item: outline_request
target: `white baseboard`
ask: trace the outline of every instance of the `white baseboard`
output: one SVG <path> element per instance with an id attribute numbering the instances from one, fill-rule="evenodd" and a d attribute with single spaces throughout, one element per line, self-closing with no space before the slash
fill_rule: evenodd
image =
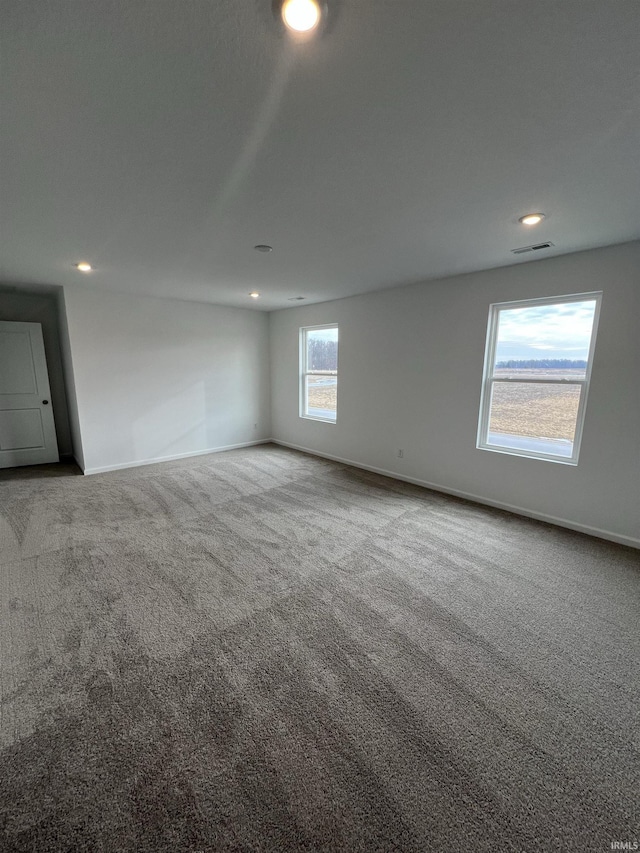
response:
<path id="1" fill-rule="evenodd" d="M 450 488 L 444 486 L 372 466 L 273 438 L 270 442 L 283 446 L 388 477 L 406 482 L 439 492 L 468 500 L 530 518 L 635 548 L 640 549 L 640 539 L 582 524 L 566 519 L 531 510 L 481 496 Z"/>
<path id="2" fill-rule="evenodd" d="M 263 444 L 272 442 L 271 438 L 257 440 L 212 448 L 178 454 L 132 461 L 113 465 L 89 468 L 85 468 L 83 472 L 86 475 L 90 475 L 159 463 L 221 452 Z"/>

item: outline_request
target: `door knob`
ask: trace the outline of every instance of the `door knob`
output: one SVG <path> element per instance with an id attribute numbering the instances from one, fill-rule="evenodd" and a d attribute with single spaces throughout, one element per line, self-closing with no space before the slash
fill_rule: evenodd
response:
<path id="1" fill-rule="evenodd" d="M 43 406 L 44 405 L 46 405 L 50 402 L 46 399 L 42 401 Z"/>

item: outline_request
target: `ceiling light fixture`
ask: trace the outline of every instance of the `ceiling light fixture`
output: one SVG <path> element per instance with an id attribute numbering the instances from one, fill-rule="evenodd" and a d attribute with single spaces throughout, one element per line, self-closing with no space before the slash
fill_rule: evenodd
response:
<path id="1" fill-rule="evenodd" d="M 250 297 L 256 299 L 260 297 L 260 293 L 255 291 L 253 291 L 249 293 L 249 295 Z"/>
<path id="2" fill-rule="evenodd" d="M 273 251 L 273 248 L 268 245 L 260 244 L 255 246 L 254 245 L 254 249 L 259 252 L 264 253 L 269 253 Z"/>
<path id="3" fill-rule="evenodd" d="M 524 225 L 530 226 L 535 225 L 542 221 L 545 218 L 545 214 L 541 213 L 530 213 L 519 218 L 519 222 Z"/>
<path id="4" fill-rule="evenodd" d="M 318 0 L 284 0 L 281 5 L 281 13 L 282 20 L 287 28 L 295 33 L 309 33 L 317 28 L 322 18 L 322 9 Z"/>
<path id="5" fill-rule="evenodd" d="M 84 273 L 87 273 L 93 271 L 92 267 L 89 263 L 85 262 L 79 262 L 75 264 L 75 268 Z"/>

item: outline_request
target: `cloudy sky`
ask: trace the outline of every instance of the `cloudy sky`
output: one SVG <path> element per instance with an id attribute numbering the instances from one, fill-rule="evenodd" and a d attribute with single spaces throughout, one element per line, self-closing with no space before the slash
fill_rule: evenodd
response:
<path id="1" fill-rule="evenodd" d="M 595 299 L 555 305 L 537 306 L 501 310 L 500 316 L 497 351 L 497 361 L 512 359 L 542 359 L 546 358 L 587 360 L 595 309 Z"/>
<path id="2" fill-rule="evenodd" d="M 308 331 L 308 336 L 310 339 L 314 339 L 326 341 L 338 341 L 338 327 L 324 329 L 312 330 Z"/>

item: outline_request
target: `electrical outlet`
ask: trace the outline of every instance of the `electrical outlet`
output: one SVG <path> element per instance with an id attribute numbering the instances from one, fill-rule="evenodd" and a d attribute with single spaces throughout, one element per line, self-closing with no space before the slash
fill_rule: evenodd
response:
<path id="1" fill-rule="evenodd" d="M 403 449 L 398 449 L 397 453 L 397 457 L 399 458 L 403 458 L 404 454 L 404 453 Z"/>

